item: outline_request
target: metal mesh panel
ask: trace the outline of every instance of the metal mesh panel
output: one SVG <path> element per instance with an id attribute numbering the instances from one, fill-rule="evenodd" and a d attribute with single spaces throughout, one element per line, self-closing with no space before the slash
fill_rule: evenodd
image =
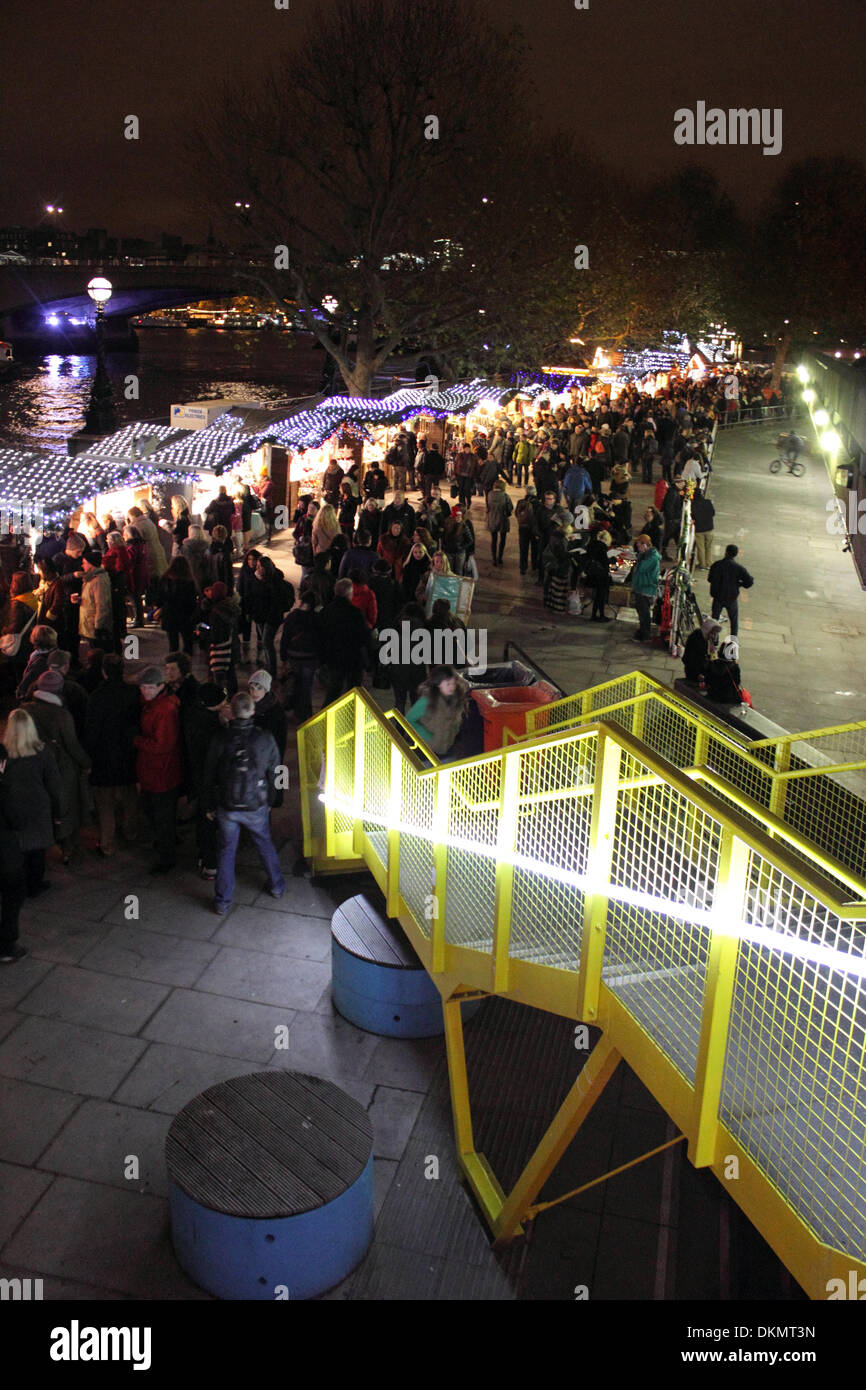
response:
<path id="1" fill-rule="evenodd" d="M 386 826 L 388 811 L 390 780 L 390 755 L 391 743 L 386 731 L 374 718 L 365 715 L 364 738 L 364 774 L 363 809 L 371 819 L 363 818 L 362 826 L 380 863 L 386 868 L 388 864 L 388 835 Z"/>
<path id="2" fill-rule="evenodd" d="M 355 709 L 355 700 L 348 700 L 335 713 L 335 796 L 340 801 L 351 803 L 354 795 L 355 767 L 355 733 L 354 729 Z M 354 822 L 351 813 L 339 810 L 334 815 L 334 825 L 335 833 L 352 832 Z"/>
<path id="3" fill-rule="evenodd" d="M 429 937 L 432 920 L 427 911 L 429 897 L 435 890 L 433 869 L 434 847 L 430 835 L 433 822 L 435 799 L 435 781 L 430 777 L 423 777 L 405 760 L 401 772 L 403 826 L 415 826 L 425 834 L 415 835 L 405 829 L 401 834 L 399 852 L 399 890 L 420 929 Z"/>
<path id="4" fill-rule="evenodd" d="M 649 747 L 679 768 L 694 765 L 697 728 L 693 720 L 680 709 L 665 699 L 653 696 L 644 702 L 642 724 L 638 724 L 636 731 Z"/>
<path id="5" fill-rule="evenodd" d="M 610 902 L 602 978 L 690 1084 L 694 1081 L 710 930 L 635 903 Z M 720 826 L 679 792 L 653 777 L 639 761 L 624 755 L 621 782 L 642 784 L 621 787 L 619 791 L 611 884 L 706 911 L 710 907 L 718 865 Z"/>
<path id="6" fill-rule="evenodd" d="M 786 742 L 790 745 L 791 755 L 798 757 L 806 756 L 809 749 L 817 749 L 823 757 L 835 764 L 852 762 L 866 765 L 866 720 L 847 728 L 819 730 L 809 734 L 808 744 L 801 743 L 797 738 L 772 740 L 766 745 L 772 757 L 778 750 L 782 750 Z M 765 751 L 756 745 L 752 750 L 758 753 Z"/>
<path id="7" fill-rule="evenodd" d="M 766 775 L 744 756 L 738 746 L 712 734 L 708 738 L 706 756 L 706 766 L 765 808 L 769 807 L 772 787 L 772 779 L 768 771 Z"/>
<path id="8" fill-rule="evenodd" d="M 641 678 L 632 674 L 620 680 L 597 687 L 591 693 L 590 710 L 596 712 L 604 708 L 622 701 L 634 698 L 640 692 L 642 684 Z"/>
<path id="9" fill-rule="evenodd" d="M 831 962 L 802 959 L 771 945 L 740 943 L 719 1114 L 726 1127 L 813 1232 L 824 1241 L 861 1259 L 866 1258 L 866 1198 L 862 1179 L 866 1151 L 866 1092 L 863 1087 L 866 1040 L 866 994 L 861 976 L 866 939 L 862 925 L 843 921 L 755 852 L 750 857 L 747 898 L 743 917 L 748 927 L 757 927 L 839 953 Z"/>
<path id="10" fill-rule="evenodd" d="M 324 771 L 326 736 L 325 720 L 321 718 L 306 728 L 304 734 L 305 764 L 301 771 L 305 783 L 309 814 L 311 835 L 315 852 L 323 852 L 325 838 L 325 806 L 319 798 L 319 789 L 324 787 Z"/>
<path id="11" fill-rule="evenodd" d="M 446 873 L 445 940 L 457 944 L 489 947 L 492 942 L 495 899 L 495 858 L 449 844 Z M 455 768 L 452 774 L 448 832 L 449 839 L 465 840 L 495 849 L 499 817 L 502 762 L 500 758 Z"/>
<path id="12" fill-rule="evenodd" d="M 532 859 L 554 870 L 586 873 L 592 806 L 591 789 L 594 785 L 597 742 L 594 737 L 560 744 L 554 749 L 528 750 L 520 756 L 519 806 L 515 843 L 516 856 Z M 510 955 L 576 971 L 579 966 L 579 946 L 584 904 L 584 892 L 545 873 L 516 868 L 513 876 Z"/>
<path id="13" fill-rule="evenodd" d="M 866 802 L 843 785 L 831 774 L 816 774 L 808 777 L 787 779 L 784 812 L 785 821 L 860 876 L 866 875 Z"/>

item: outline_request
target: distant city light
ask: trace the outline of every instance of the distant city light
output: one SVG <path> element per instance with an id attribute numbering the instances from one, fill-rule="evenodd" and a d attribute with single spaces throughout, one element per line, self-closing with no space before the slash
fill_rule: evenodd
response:
<path id="1" fill-rule="evenodd" d="M 47 317 L 46 321 L 49 325 L 53 327 L 58 326 L 59 322 L 58 316 L 53 314 Z"/>

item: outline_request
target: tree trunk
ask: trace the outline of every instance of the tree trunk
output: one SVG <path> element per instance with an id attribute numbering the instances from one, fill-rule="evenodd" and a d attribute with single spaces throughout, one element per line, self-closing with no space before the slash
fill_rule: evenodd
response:
<path id="1" fill-rule="evenodd" d="M 792 333 L 788 329 L 777 343 L 771 378 L 771 386 L 775 389 L 779 389 L 783 372 L 789 353 L 792 341 Z"/>
<path id="2" fill-rule="evenodd" d="M 346 386 L 347 394 L 353 397 L 370 397 L 377 361 L 374 354 L 362 354 L 359 348 L 350 370 L 346 371 L 341 368 L 340 373 Z"/>

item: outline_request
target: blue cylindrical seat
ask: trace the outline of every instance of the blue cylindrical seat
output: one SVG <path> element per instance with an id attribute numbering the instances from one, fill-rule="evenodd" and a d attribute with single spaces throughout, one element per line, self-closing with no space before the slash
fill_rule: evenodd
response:
<path id="1" fill-rule="evenodd" d="M 362 1259 L 373 1236 L 373 1146 L 371 1122 L 363 1106 L 330 1082 L 300 1073 L 274 1071 L 240 1076 L 213 1086 L 193 1099 L 173 1120 L 166 1142 L 172 1236 L 177 1261 L 196 1284 L 224 1300 L 310 1299 L 341 1282 Z"/>
<path id="2" fill-rule="evenodd" d="M 380 913 L 363 894 L 343 902 L 332 917 L 332 999 L 341 1015 L 366 1031 L 392 1037 L 417 1038 L 443 1034 L 444 1024 L 441 996 L 400 926 Z M 464 1020 L 470 1017 L 482 1001 L 471 1001 L 462 1006 Z"/>

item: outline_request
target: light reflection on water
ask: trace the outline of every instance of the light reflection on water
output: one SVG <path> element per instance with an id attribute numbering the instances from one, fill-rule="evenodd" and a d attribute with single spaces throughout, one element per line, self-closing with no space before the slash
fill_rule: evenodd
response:
<path id="1" fill-rule="evenodd" d="M 294 357 L 287 336 L 262 332 L 219 332 L 195 330 L 139 331 L 140 352 L 107 355 L 107 368 L 112 382 L 119 421 L 152 420 L 168 423 L 172 403 L 220 397 L 235 401 L 252 401 L 272 407 L 319 387 L 315 375 L 299 376 L 300 361 Z M 18 362 L 13 377 L 0 383 L 0 441 L 21 447 L 33 445 L 66 451 L 66 438 L 83 427 L 96 361 L 95 355 L 53 354 Z M 129 399 L 133 376 L 137 378 L 138 399 Z"/>

